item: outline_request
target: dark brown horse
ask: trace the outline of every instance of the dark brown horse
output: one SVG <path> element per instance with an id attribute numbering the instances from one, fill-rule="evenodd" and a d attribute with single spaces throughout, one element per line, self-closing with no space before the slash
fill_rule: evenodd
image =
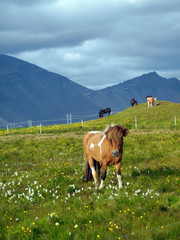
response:
<path id="1" fill-rule="evenodd" d="M 123 139 L 128 133 L 128 129 L 119 125 L 111 125 L 103 132 L 89 132 L 84 136 L 83 143 L 84 150 L 85 156 L 85 172 L 84 177 L 86 182 L 90 181 L 90 180 L 94 179 L 96 185 L 98 188 L 100 177 L 100 170 L 102 167 L 102 171 L 101 182 L 99 188 L 102 189 L 104 181 L 106 177 L 107 166 L 111 164 L 115 165 L 118 181 L 119 188 L 122 188 L 121 172 L 120 169 L 122 160 L 123 150 Z"/>
<path id="2" fill-rule="evenodd" d="M 133 97 L 130 102 L 131 102 L 131 106 L 133 107 L 134 105 L 138 105 L 138 103 Z"/>
<path id="3" fill-rule="evenodd" d="M 107 108 L 105 109 L 101 109 L 99 112 L 99 116 L 100 118 L 104 116 L 102 115 L 108 113 L 109 116 L 111 112 L 111 108 Z"/>

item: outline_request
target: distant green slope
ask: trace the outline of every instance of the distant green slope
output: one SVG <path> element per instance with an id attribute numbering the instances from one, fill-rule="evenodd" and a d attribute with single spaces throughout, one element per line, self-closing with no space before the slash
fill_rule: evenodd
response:
<path id="1" fill-rule="evenodd" d="M 96 120 L 91 121 L 83 125 L 87 126 L 87 125 L 95 127 L 99 129 L 100 129 L 106 125 L 111 123 L 118 124 L 125 126 L 130 129 L 135 129 L 135 119 L 136 117 L 137 125 L 137 129 L 141 130 L 146 129 L 180 129 L 180 104 L 178 103 L 174 103 L 166 101 L 158 101 L 157 106 L 149 108 L 147 107 L 147 103 L 140 104 L 137 106 L 131 107 L 123 111 L 113 115 Z M 174 119 L 176 116 L 176 127 Z"/>
<path id="2" fill-rule="evenodd" d="M 162 129 L 166 128 L 170 129 L 175 127 L 174 116 L 176 116 L 176 128 L 180 128 L 180 104 L 164 101 L 159 101 L 156 106 L 151 108 L 147 108 L 147 104 L 146 103 L 142 104 L 139 104 L 139 105 L 132 108 L 129 108 L 122 112 L 114 116 L 112 116 L 112 121 L 113 119 L 115 123 L 121 123 L 119 124 L 125 125 L 130 128 L 134 128 L 135 126 L 135 116 L 137 120 L 137 128 L 140 129 Z"/>
<path id="3" fill-rule="evenodd" d="M 82 123 L 64 124 L 60 125 L 48 126 L 42 126 L 42 133 L 73 133 L 77 132 L 80 134 L 86 132 L 90 130 L 102 130 L 109 124 L 120 124 L 127 127 L 129 129 L 136 129 L 135 118 L 137 122 L 137 130 L 143 130 L 164 129 L 171 130 L 180 129 L 180 103 L 175 103 L 164 101 L 158 101 L 157 106 L 151 108 L 147 108 L 147 103 L 140 104 L 137 106 L 131 107 L 123 111 L 113 115 L 104 117 L 100 119 L 91 120 L 83 123 L 83 128 Z M 32 134 L 41 132 L 40 131 L 38 126 L 35 127 L 18 129 L 10 129 L 9 134 Z M 7 133 L 6 129 L 0 131 L 0 135 L 8 134 Z M 176 126 L 175 123 L 175 117 L 176 119 Z"/>

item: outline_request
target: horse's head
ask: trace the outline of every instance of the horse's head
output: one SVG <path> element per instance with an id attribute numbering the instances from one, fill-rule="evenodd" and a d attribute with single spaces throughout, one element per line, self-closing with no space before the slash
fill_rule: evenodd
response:
<path id="1" fill-rule="evenodd" d="M 127 128 L 120 126 L 122 125 L 113 125 L 109 126 L 109 127 L 105 133 L 108 141 L 110 142 L 112 149 L 112 153 L 113 157 L 118 157 L 119 153 L 124 149 L 122 149 L 123 145 L 123 137 L 125 137 L 128 133 L 128 129 L 125 129 Z"/>

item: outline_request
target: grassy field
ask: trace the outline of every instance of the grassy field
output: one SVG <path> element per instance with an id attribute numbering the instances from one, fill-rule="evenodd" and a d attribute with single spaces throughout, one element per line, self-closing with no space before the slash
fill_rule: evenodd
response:
<path id="1" fill-rule="evenodd" d="M 0 239 L 4 240 L 27 239 L 88 239 L 155 239 L 178 239 L 180 235 L 180 199 L 179 195 L 180 175 L 180 105 L 168 102 L 159 102 L 158 106 L 148 109 L 146 104 L 141 104 L 117 114 L 88 122 L 84 122 L 83 127 L 78 123 L 67 125 L 58 125 L 46 127 L 42 127 L 42 134 L 39 134 L 39 127 L 19 129 L 10 129 L 8 135 L 6 130 L 0 129 Z M 90 130 L 102 130 L 110 123 L 117 123 L 129 128 L 130 132 L 124 140 L 124 150 L 122 170 L 123 184 L 123 190 L 117 190 L 117 180 L 114 167 L 109 165 L 104 190 L 95 189 L 93 182 L 83 183 L 84 159 L 82 144 L 83 135 Z M 135 129 L 135 116 L 137 120 L 137 129 Z M 173 120 L 176 115 L 176 126 Z"/>

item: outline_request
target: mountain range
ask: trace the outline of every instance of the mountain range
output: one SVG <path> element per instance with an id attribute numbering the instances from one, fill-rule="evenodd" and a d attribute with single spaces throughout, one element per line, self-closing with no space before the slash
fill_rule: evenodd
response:
<path id="1" fill-rule="evenodd" d="M 168 79 L 160 76 L 155 72 L 151 72 L 135 78 L 131 79 L 110 87 L 99 90 L 91 90 L 72 81 L 66 77 L 46 70 L 35 65 L 7 55 L 0 54 L 0 124 L 14 123 L 22 121 L 47 119 L 51 119 L 57 116 L 64 115 L 68 113 L 80 113 L 97 112 L 97 117 L 100 109 L 109 107 L 114 111 L 121 111 L 130 106 L 130 99 L 135 98 L 139 103 L 146 102 L 145 96 L 150 95 L 155 97 L 159 100 L 165 100 L 180 103 L 180 80 L 173 78 Z"/>

